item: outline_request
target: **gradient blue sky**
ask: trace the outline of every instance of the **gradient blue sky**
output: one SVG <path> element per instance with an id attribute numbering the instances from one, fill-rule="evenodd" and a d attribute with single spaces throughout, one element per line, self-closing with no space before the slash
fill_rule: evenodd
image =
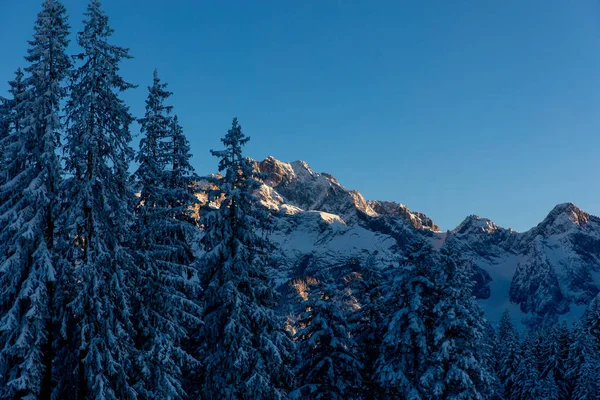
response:
<path id="1" fill-rule="evenodd" d="M 591 0 L 465 1 L 339 1 L 317 0 L 290 1 L 104 0 L 104 5 L 115 33 L 113 43 L 129 47 L 134 58 L 121 64 L 124 76 L 140 87 L 124 95 L 136 116 L 142 116 L 146 92 L 155 66 L 174 94 L 172 102 L 191 143 L 196 170 L 202 174 L 216 170 L 216 161 L 207 150 L 220 147 L 219 140 L 235 114 L 251 138 L 246 155 L 260 159 L 270 155 L 285 161 L 304 159 L 317 171 L 331 172 L 344 186 L 361 191 L 366 198 L 398 201 L 433 218 L 444 229 L 453 229 L 468 213 L 488 217 L 503 226 L 523 231 L 540 222 L 556 203 L 571 201 L 592 214 L 600 215 L 600 2 Z M 41 0 L 0 0 L 0 81 L 7 82 L 23 60 Z M 74 32 L 81 30 L 85 0 L 64 0 Z M 1 85 L 0 94 L 6 94 L 7 84 Z"/>

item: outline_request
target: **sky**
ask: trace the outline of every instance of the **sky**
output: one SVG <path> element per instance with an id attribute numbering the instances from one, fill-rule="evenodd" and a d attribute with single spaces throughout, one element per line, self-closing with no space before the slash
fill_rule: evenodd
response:
<path id="1" fill-rule="evenodd" d="M 250 138 L 245 154 L 259 160 L 271 155 L 283 161 L 306 160 L 315 171 L 332 173 L 346 188 L 359 190 L 367 199 L 398 201 L 431 217 L 443 230 L 455 228 L 467 215 L 474 214 L 489 218 L 502 226 L 524 231 L 538 224 L 557 203 L 572 202 L 593 215 L 600 215 L 600 2 L 591 0 L 426 1 L 303 0 L 295 1 L 104 0 L 103 4 L 114 32 L 112 43 L 130 48 L 133 59 L 121 63 L 122 76 L 139 87 L 123 94 L 135 117 L 143 117 L 145 96 L 155 67 L 174 95 L 171 102 L 190 141 L 195 169 L 202 175 L 216 171 L 217 161 L 208 151 L 216 148 L 235 115 Z M 24 58 L 42 0 L 0 0 L 0 83 L 0 95 L 5 95 L 16 68 L 25 65 Z M 85 0 L 65 0 L 73 33 L 71 53 L 78 52 L 75 33 L 81 30 Z"/>

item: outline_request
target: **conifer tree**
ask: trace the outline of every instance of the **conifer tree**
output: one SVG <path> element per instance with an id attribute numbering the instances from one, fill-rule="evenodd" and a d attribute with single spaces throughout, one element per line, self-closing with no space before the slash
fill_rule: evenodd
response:
<path id="1" fill-rule="evenodd" d="M 11 131 L 11 116 L 13 109 L 12 103 L 13 99 L 0 96 L 0 161 L 2 166 L 7 162 L 4 158 L 4 148 L 6 145 L 6 141 Z M 2 167 L 0 167 L 0 184 L 2 184 L 2 178 L 3 176 L 2 171 Z M 15 81 L 10 81 L 9 85 L 13 83 Z M 12 92 L 12 86 L 11 89 Z"/>
<path id="2" fill-rule="evenodd" d="M 554 377 L 551 373 L 542 379 L 541 384 L 540 395 L 540 399 L 547 400 L 558 400 L 566 398 L 562 397 L 560 393 L 560 389 L 556 382 Z"/>
<path id="3" fill-rule="evenodd" d="M 482 333 L 483 338 L 482 339 L 481 350 L 482 364 L 485 370 L 489 372 L 491 380 L 490 384 L 493 395 L 498 395 L 501 391 L 501 384 L 497 374 L 497 361 L 496 352 L 497 336 L 492 324 L 486 320 L 484 322 L 484 329 Z"/>
<path id="4" fill-rule="evenodd" d="M 562 398 L 567 398 L 569 395 L 569 383 L 566 377 L 569 350 L 571 342 L 571 333 L 565 321 L 563 321 L 553 327 L 544 331 L 543 335 L 540 335 L 542 339 L 543 353 L 541 364 L 542 378 L 545 379 L 551 375 L 551 382 L 557 387 L 557 395 Z"/>
<path id="5" fill-rule="evenodd" d="M 508 398 L 518 400 L 536 399 L 541 397 L 542 393 L 540 382 L 540 374 L 537 367 L 538 361 L 535 357 L 532 350 L 533 346 L 533 339 L 530 337 L 523 341 L 521 348 L 521 356 L 519 364 L 515 374 L 515 378 L 510 395 Z"/>
<path id="6" fill-rule="evenodd" d="M 498 394 L 507 399 L 512 397 L 514 383 L 516 378 L 516 373 L 520 363 L 521 357 L 518 334 L 511 321 L 509 311 L 505 310 L 502 315 L 498 328 L 496 338 L 497 340 L 494 353 L 496 357 L 496 373 L 500 387 Z"/>
<path id="7" fill-rule="evenodd" d="M 140 121 L 143 136 L 137 158 L 139 165 L 135 177 L 140 189 L 135 228 L 137 261 L 136 285 L 139 289 L 138 304 L 135 319 L 137 334 L 137 347 L 141 351 L 140 382 L 136 389 L 146 398 L 179 399 L 184 397 L 182 370 L 190 371 L 193 360 L 182 347 L 189 329 L 198 326 L 199 307 L 193 299 L 197 292 L 189 278 L 193 275 L 192 265 L 193 259 L 189 245 L 193 231 L 190 214 L 195 198 L 190 192 L 194 174 L 190 165 L 187 143 L 181 129 L 170 114 L 171 107 L 164 104 L 170 95 L 155 70 L 153 84 L 149 89 L 145 116 Z"/>
<path id="8" fill-rule="evenodd" d="M 190 162 L 191 155 L 190 146 L 179 123 L 176 113 L 172 120 L 167 142 L 170 147 L 169 158 L 171 167 L 166 185 L 168 189 L 167 198 L 172 217 L 171 234 L 173 244 L 173 256 L 180 265 L 193 266 L 193 270 L 187 268 L 185 294 L 198 305 L 202 290 L 198 282 L 197 269 L 195 263 L 195 253 L 191 244 L 198 234 L 197 223 L 190 211 L 191 206 L 197 204 L 198 200 L 195 194 L 195 189 L 198 179 Z M 194 361 L 186 363 L 183 371 L 185 388 L 189 395 L 197 391 L 197 376 L 194 372 L 197 368 L 196 358 L 199 345 L 198 331 L 202 323 L 201 319 L 196 318 L 190 319 L 186 317 L 185 325 L 189 333 L 183 343 L 183 347 L 186 352 L 194 357 Z M 194 315 L 197 316 L 198 308 L 194 306 Z"/>
<path id="9" fill-rule="evenodd" d="M 360 274 L 351 280 L 350 286 L 353 297 L 358 304 L 358 309 L 351 311 L 348 320 L 351 332 L 358 347 L 358 352 L 361 356 L 360 360 L 363 365 L 363 391 L 370 396 L 380 396 L 380 387 L 373 379 L 375 368 L 375 363 L 378 357 L 382 340 L 385 314 L 384 307 L 384 293 L 385 287 L 382 266 L 377 264 L 374 256 L 370 256 L 366 262 L 360 269 Z"/>
<path id="10" fill-rule="evenodd" d="M 23 167 L 9 158 L 9 154 L 19 152 L 18 144 L 20 139 L 19 133 L 21 130 L 21 125 L 24 118 L 23 114 L 24 110 L 25 91 L 24 74 L 21 68 L 17 68 L 14 79 L 8 82 L 9 86 L 9 98 L 0 97 L 2 105 L 0 117 L 1 118 L 0 155 L 1 159 L 0 168 L 0 186 L 7 182 L 10 176 L 14 176 Z M 8 197 L 0 198 L 0 205 L 4 206 L 6 202 L 11 196 L 10 192 L 2 188 L 0 191 L 0 195 Z M 6 254 L 7 251 L 2 251 L 0 254 Z M 0 242 L 1 246 L 5 242 Z"/>
<path id="11" fill-rule="evenodd" d="M 408 246 L 407 256 L 402 266 L 402 273 L 390 282 L 391 287 L 387 290 L 384 309 L 392 311 L 385 321 L 385 328 L 380 353 L 375 365 L 374 379 L 381 387 L 384 393 L 391 398 L 421 399 L 427 398 L 430 390 L 423 378 L 429 373 L 432 350 L 431 334 L 433 327 L 433 301 L 435 294 L 435 262 L 432 246 L 419 242 Z"/>
<path id="12" fill-rule="evenodd" d="M 300 387 L 290 396 L 295 399 L 358 399 L 361 394 L 362 379 L 361 374 L 363 366 L 357 359 L 356 349 L 357 345 L 351 336 L 345 316 L 343 293 L 339 287 L 329 279 L 325 277 L 324 281 L 309 284 L 308 299 L 303 305 L 305 310 L 300 314 L 299 323 L 299 329 L 296 335 L 299 349 L 298 356 L 297 374 Z"/>
<path id="13" fill-rule="evenodd" d="M 595 339 L 596 345 L 600 347 L 600 294 L 598 294 L 590 303 L 587 308 L 582 320 L 582 324 L 587 328 L 590 333 Z"/>
<path id="14" fill-rule="evenodd" d="M 58 201 L 58 190 L 62 177 L 61 167 L 57 153 L 62 127 L 61 114 L 61 102 L 66 93 L 63 82 L 70 73 L 71 63 L 66 53 L 69 29 L 65 8 L 58 0 L 45 0 L 37 17 L 27 56 L 26 78 L 19 70 L 11 88 L 13 96 L 10 115 L 13 131 L 3 138 L 3 176 L 0 189 L 0 241 L 3 252 L 0 264 L 0 398 L 46 398 L 50 392 L 52 360 L 51 352 L 54 285 L 56 255 L 54 251 L 56 216 Z"/>
<path id="15" fill-rule="evenodd" d="M 580 322 L 575 324 L 573 331 L 573 340 L 569 349 L 569 356 L 566 374 L 566 378 L 571 385 L 571 392 L 569 398 L 577 400 L 590 399 L 597 399 L 600 395 L 600 358 L 593 339 L 585 325 Z"/>
<path id="16" fill-rule="evenodd" d="M 10 100 L 0 96 L 0 144 L 2 139 L 7 137 L 10 131 L 9 129 L 10 125 L 9 120 L 10 122 Z"/>
<path id="17" fill-rule="evenodd" d="M 191 156 L 189 143 L 179 123 L 178 116 L 174 115 L 171 122 L 167 137 L 167 145 L 169 149 L 167 160 L 171 167 L 167 172 L 168 176 L 166 185 L 169 190 L 167 194 L 168 198 L 169 206 L 174 218 L 181 222 L 189 222 L 178 226 L 183 230 L 180 232 L 181 238 L 194 234 L 195 230 L 190 227 L 196 224 L 191 214 L 189 209 L 191 205 L 196 204 L 198 200 L 195 195 L 195 185 L 198 178 L 190 162 Z M 181 240 L 178 256 L 181 262 L 189 265 L 194 259 L 193 252 L 188 240 Z"/>
<path id="18" fill-rule="evenodd" d="M 135 356 L 131 315 L 131 290 L 129 286 L 133 273 L 133 259 L 126 245 L 129 241 L 129 230 L 133 217 L 133 195 L 128 185 L 128 167 L 134 151 L 130 147 L 131 136 L 129 128 L 133 118 L 118 93 L 132 87 L 119 74 L 119 63 L 130 57 L 127 49 L 112 45 L 108 41 L 113 32 L 98 0 L 91 0 L 87 7 L 83 30 L 78 35 L 78 42 L 83 52 L 76 57 L 81 62 L 74 74 L 72 93 L 67 105 L 68 121 L 65 164 L 70 177 L 65 183 L 66 200 L 64 215 L 63 250 L 67 260 L 64 271 L 59 277 L 64 311 L 60 319 L 62 338 L 58 348 L 62 350 L 57 365 L 59 372 L 54 397 L 59 399 L 86 398 L 109 400 L 137 398 L 132 386 L 131 363 Z"/>
<path id="19" fill-rule="evenodd" d="M 205 214 L 202 221 L 205 228 L 202 244 L 205 252 L 199 263 L 199 275 L 203 291 L 203 325 L 200 331 L 202 374 L 201 397 L 209 399 L 278 399 L 285 398 L 292 379 L 289 363 L 293 356 L 293 343 L 284 328 L 283 320 L 276 315 L 272 308 L 276 302 L 276 295 L 265 272 L 269 243 L 262 234 L 268 227 L 268 217 L 258 203 L 252 192 L 259 184 L 255 177 L 251 162 L 242 155 L 242 149 L 249 139 L 243 132 L 235 118 L 231 128 L 222 139 L 225 149 L 221 151 L 210 151 L 220 159 L 219 168 L 223 178 L 212 180 L 218 189 L 210 194 L 212 199 L 223 199 L 218 209 Z"/>
<path id="20" fill-rule="evenodd" d="M 491 394 L 493 378 L 486 365 L 483 335 L 485 320 L 481 309 L 472 296 L 471 266 L 458 257 L 450 241 L 442 248 L 436 280 L 436 303 L 433 308 L 434 317 L 433 340 L 432 369 L 430 382 L 433 386 L 433 398 L 478 399 L 488 398 Z"/>
<path id="21" fill-rule="evenodd" d="M 500 356 L 506 353 L 506 347 L 511 344 L 518 343 L 518 334 L 513 324 L 511 319 L 509 310 L 506 308 L 502 315 L 498 326 L 496 338 L 497 340 L 497 355 Z"/>
<path id="22" fill-rule="evenodd" d="M 7 108 L 5 116 L 8 121 L 8 135 L 2 138 L 2 153 L 0 197 L 0 287 L 2 294 L 0 298 L 0 381 L 1 385 L 0 398 L 9 398 L 17 395 L 19 389 L 15 387 L 9 391 L 10 373 L 17 378 L 19 371 L 10 372 L 21 363 L 16 358 L 18 349 L 13 349 L 14 357 L 5 348 L 11 349 L 7 335 L 20 327 L 18 311 L 15 307 L 19 288 L 22 284 L 23 275 L 27 273 L 25 262 L 20 262 L 20 254 L 27 255 L 27 249 L 22 247 L 21 242 L 15 242 L 16 231 L 20 228 L 17 222 L 17 212 L 21 207 L 15 210 L 15 206 L 22 202 L 24 196 L 22 192 L 24 184 L 10 184 L 22 169 L 28 157 L 23 148 L 23 140 L 24 136 L 20 130 L 25 118 L 24 112 L 26 103 L 24 77 L 23 71 L 19 68 L 15 74 L 15 79 L 9 82 L 11 98 L 2 99 Z M 41 349 L 38 345 L 36 354 L 38 368 L 41 361 Z M 15 319 L 12 324 L 8 326 L 11 308 Z M 35 377 L 37 384 L 41 383 L 41 372 Z M 16 255 L 11 263 L 11 254 Z"/>

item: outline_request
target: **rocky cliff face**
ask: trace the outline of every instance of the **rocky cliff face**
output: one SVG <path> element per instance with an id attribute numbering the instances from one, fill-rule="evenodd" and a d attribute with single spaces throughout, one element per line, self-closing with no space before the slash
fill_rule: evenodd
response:
<path id="1" fill-rule="evenodd" d="M 367 201 L 358 191 L 345 189 L 331 174 L 314 172 L 305 161 L 297 161 L 290 163 L 281 162 L 271 156 L 262 161 L 255 162 L 256 170 L 263 175 L 263 183 L 265 187 L 261 189 L 259 195 L 264 205 L 278 211 L 283 206 L 284 210 L 296 209 L 306 211 L 316 210 L 337 215 L 347 224 L 357 224 L 368 217 L 391 216 L 403 221 L 419 230 L 439 231 L 439 228 L 425 215 L 418 212 L 411 212 L 404 204 L 382 201 Z"/>
<path id="2" fill-rule="evenodd" d="M 272 237 L 281 251 L 277 256 L 279 266 L 273 273 L 277 283 L 284 290 L 295 277 L 309 275 L 318 269 L 328 267 L 351 268 L 368 260 L 389 265 L 397 265 L 402 256 L 404 245 L 417 237 L 430 240 L 436 249 L 449 240 L 454 241 L 464 256 L 472 261 L 476 268 L 474 293 L 488 314 L 488 318 L 493 324 L 507 307 L 516 319 L 526 324 L 549 324 L 559 318 L 568 318 L 579 315 L 585 306 L 600 290 L 600 218 L 592 216 L 570 203 L 556 206 L 540 224 L 526 232 L 520 233 L 498 226 L 491 220 L 470 215 L 454 230 L 442 233 L 434 222 L 423 213 L 412 211 L 402 204 L 388 201 L 366 200 L 359 192 L 347 189 L 330 174 L 314 172 L 303 160 L 287 163 L 268 156 L 264 161 L 255 161 L 255 169 L 262 174 L 262 186 L 256 193 L 262 204 L 272 210 L 277 225 Z"/>

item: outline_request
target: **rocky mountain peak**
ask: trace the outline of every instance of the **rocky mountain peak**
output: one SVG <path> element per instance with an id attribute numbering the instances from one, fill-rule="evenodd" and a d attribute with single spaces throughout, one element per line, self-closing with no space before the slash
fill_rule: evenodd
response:
<path id="1" fill-rule="evenodd" d="M 465 218 L 453 232 L 460 234 L 483 234 L 481 233 L 490 234 L 496 232 L 499 228 L 494 222 L 489 219 L 480 217 L 476 215 L 470 215 Z"/>
<path id="2" fill-rule="evenodd" d="M 553 209 L 544 220 L 546 222 L 553 222 L 553 223 L 562 218 L 567 218 L 573 223 L 581 226 L 586 224 L 590 218 L 590 214 L 586 213 L 574 204 L 569 202 L 570 203 L 565 203 L 559 204 L 553 208 Z"/>
<path id="3" fill-rule="evenodd" d="M 597 217 L 592 216 L 581 209 L 572 203 L 562 203 L 554 207 L 542 222 L 532 229 L 530 233 L 546 237 L 550 235 L 559 234 L 581 227 L 585 227 L 591 220 L 600 221 Z"/>
<path id="4" fill-rule="evenodd" d="M 304 161 L 295 161 L 290 163 L 282 162 L 272 157 L 268 157 L 264 160 L 255 162 L 256 169 L 265 175 L 263 182 L 272 189 L 271 191 L 263 190 L 263 193 L 276 195 L 277 199 L 269 198 L 263 198 L 263 203 L 287 204 L 305 211 L 321 211 L 337 215 L 347 223 L 355 223 L 359 220 L 357 213 L 361 212 L 370 215 L 374 213 L 359 193 L 350 191 L 341 185 L 332 175 L 316 172 Z"/>
<path id="5" fill-rule="evenodd" d="M 439 232 L 440 228 L 428 217 L 423 213 L 411 211 L 403 204 L 395 202 L 387 201 L 372 200 L 367 202 L 372 209 L 379 215 L 386 215 L 400 217 L 411 222 L 414 227 L 421 230 L 429 230 L 435 232 Z"/>
<path id="6" fill-rule="evenodd" d="M 288 183 L 292 181 L 296 178 L 295 174 L 290 164 L 279 161 L 272 156 L 269 156 L 262 161 L 256 161 L 256 167 L 258 171 L 266 175 L 264 181 L 268 186 L 275 187 L 283 183 Z"/>
<path id="7" fill-rule="evenodd" d="M 283 162 L 270 156 L 262 161 L 255 161 L 255 169 L 264 174 L 263 183 L 270 188 L 262 188 L 259 195 L 265 204 L 272 208 L 281 208 L 280 205 L 292 206 L 295 211 L 299 210 L 312 211 L 316 210 L 338 215 L 345 223 L 355 224 L 365 217 L 390 217 L 407 222 L 416 230 L 439 231 L 438 226 L 429 218 L 425 214 L 411 211 L 403 204 L 384 201 L 367 201 L 359 191 L 346 189 L 333 175 L 324 172 L 320 173 L 315 172 L 305 161 Z"/>

